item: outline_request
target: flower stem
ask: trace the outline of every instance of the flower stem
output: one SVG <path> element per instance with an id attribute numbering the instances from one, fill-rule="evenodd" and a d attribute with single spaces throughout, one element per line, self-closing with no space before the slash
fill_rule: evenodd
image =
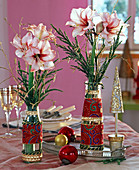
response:
<path id="1" fill-rule="evenodd" d="M 29 90 L 31 90 L 30 93 L 31 95 L 33 95 L 33 79 L 34 79 L 34 72 L 31 72 L 31 66 L 29 66 Z M 31 90 L 32 89 L 32 90 Z"/>
<path id="2" fill-rule="evenodd" d="M 31 66 L 29 66 L 29 78 L 28 91 L 29 91 L 28 96 L 30 100 L 30 104 L 31 102 L 31 101 L 33 98 L 33 84 L 34 76 L 34 72 L 31 72 Z M 29 107 L 29 106 L 28 105 L 28 107 Z"/>
<path id="3" fill-rule="evenodd" d="M 94 75 L 94 67 L 95 55 L 96 43 L 96 39 L 94 39 L 94 42 L 92 48 L 91 60 L 90 65 L 91 65 L 90 70 L 91 68 L 92 75 Z"/>

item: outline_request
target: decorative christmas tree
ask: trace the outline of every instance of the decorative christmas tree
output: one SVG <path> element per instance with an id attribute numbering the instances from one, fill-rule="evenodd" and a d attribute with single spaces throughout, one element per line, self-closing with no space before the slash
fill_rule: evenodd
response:
<path id="1" fill-rule="evenodd" d="M 113 84 L 112 96 L 111 103 L 111 107 L 110 112 L 115 114 L 115 136 L 117 136 L 118 130 L 118 126 L 117 122 L 118 118 L 118 113 L 122 113 L 124 112 L 123 107 L 122 95 L 121 90 L 119 76 L 118 69 L 116 66 L 115 73 Z"/>
<path id="2" fill-rule="evenodd" d="M 119 113 L 123 113 L 124 112 L 123 110 L 123 106 L 122 97 L 120 84 L 119 77 L 118 69 L 116 66 L 115 73 L 113 84 L 112 96 L 111 103 L 111 113 L 114 113 L 115 115 L 115 133 L 116 134 L 107 136 L 109 137 L 110 147 L 111 151 L 113 151 L 114 151 L 119 148 L 122 148 L 123 146 L 124 135 L 119 135 L 118 132 L 118 115 Z M 119 156 L 120 156 L 124 153 L 120 152 L 119 151 Z M 112 154 L 113 156 L 114 152 Z"/>

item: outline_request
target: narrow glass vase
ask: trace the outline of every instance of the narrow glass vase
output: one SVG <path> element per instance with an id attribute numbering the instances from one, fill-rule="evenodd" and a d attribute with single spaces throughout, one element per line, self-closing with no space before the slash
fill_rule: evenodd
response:
<path id="1" fill-rule="evenodd" d="M 81 128 L 81 142 L 80 147 L 81 149 L 94 150 L 102 151 L 104 147 L 103 144 L 103 128 L 104 130 L 103 121 L 103 116 L 102 105 L 101 90 L 100 86 L 92 87 L 92 84 L 87 83 L 86 86 L 86 94 L 85 96 L 83 110 Z"/>
<path id="2" fill-rule="evenodd" d="M 28 110 L 26 112 L 26 118 L 23 122 L 23 134 L 22 139 L 23 145 L 22 156 L 22 160 L 27 163 L 36 162 L 40 162 L 42 158 L 42 123 L 39 116 L 39 109 L 38 107 L 33 109 L 30 108 L 32 107 L 28 107 Z"/>

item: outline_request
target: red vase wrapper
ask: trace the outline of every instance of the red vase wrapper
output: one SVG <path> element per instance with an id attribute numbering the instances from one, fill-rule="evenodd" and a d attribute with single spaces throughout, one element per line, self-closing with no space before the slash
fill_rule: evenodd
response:
<path id="1" fill-rule="evenodd" d="M 81 132 L 81 142 L 80 147 L 81 149 L 94 150 L 103 150 L 104 146 L 103 145 L 103 131 L 104 127 L 102 119 L 103 115 L 102 108 L 102 102 L 101 98 L 86 98 L 84 102 L 83 113 L 82 117 Z"/>
<path id="2" fill-rule="evenodd" d="M 23 136 L 22 140 L 23 144 L 34 144 L 42 142 L 42 124 L 38 125 L 33 124 L 33 125 L 24 124 L 23 126 L 22 133 L 23 131 Z"/>
<path id="3" fill-rule="evenodd" d="M 97 125 L 83 125 L 82 123 L 81 128 L 81 144 L 88 145 L 98 146 L 99 145 L 103 145 L 103 124 Z"/>
<path id="4" fill-rule="evenodd" d="M 89 99 L 85 99 L 84 103 L 83 114 L 82 116 L 85 117 L 102 117 L 102 102 L 101 98 L 94 98 L 92 99 L 88 98 Z"/>

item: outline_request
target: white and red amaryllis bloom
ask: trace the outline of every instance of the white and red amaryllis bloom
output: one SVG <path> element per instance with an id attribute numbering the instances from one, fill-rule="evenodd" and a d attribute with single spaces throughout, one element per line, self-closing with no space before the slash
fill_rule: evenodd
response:
<path id="1" fill-rule="evenodd" d="M 53 60 L 56 55 L 56 53 L 53 49 L 52 51 L 51 48 L 49 41 L 43 40 L 41 40 L 38 44 L 39 53 L 35 53 L 34 51 L 29 50 L 23 58 L 29 65 L 32 65 L 31 71 L 33 72 L 39 70 L 39 69 L 42 70 L 50 69 L 54 68 L 54 64 L 52 60 Z"/>
<path id="2" fill-rule="evenodd" d="M 37 26 L 35 25 L 31 25 L 26 28 L 23 29 L 27 29 L 27 30 L 32 32 L 32 34 L 40 40 L 44 40 L 42 39 L 49 40 L 55 40 L 55 36 L 51 31 L 47 31 L 46 28 L 45 24 L 44 26 L 43 23 L 41 23 Z"/>
<path id="3" fill-rule="evenodd" d="M 120 35 L 124 35 L 124 33 L 123 33 L 126 27 L 130 26 L 129 25 L 124 23 L 121 19 L 118 19 L 116 11 L 110 15 L 108 12 L 101 13 L 100 16 L 102 20 L 101 22 L 97 24 L 96 28 L 96 32 L 100 33 L 101 37 L 105 39 L 108 42 L 106 43 L 111 43 L 113 42 L 113 38 L 117 35 L 121 28 L 123 25 L 123 27 L 122 31 Z"/>
<path id="4" fill-rule="evenodd" d="M 15 55 L 16 53 L 17 57 L 21 58 L 26 55 L 26 54 L 30 49 L 36 53 L 39 52 L 38 47 L 37 49 L 38 44 L 38 40 L 35 38 L 33 39 L 32 35 L 30 32 L 28 33 L 22 38 L 21 38 L 16 34 L 14 38 L 13 37 L 13 42 L 10 43 L 16 48 Z"/>
<path id="5" fill-rule="evenodd" d="M 92 10 L 88 7 L 86 9 L 80 8 L 77 9 L 73 8 L 71 12 L 70 17 L 71 21 L 66 22 L 66 25 L 68 25 L 72 27 L 74 27 L 72 34 L 73 37 L 76 37 L 77 35 L 82 36 L 88 29 L 92 29 L 94 25 L 93 21 L 92 20 L 95 15 L 96 17 L 96 12 Z"/>

